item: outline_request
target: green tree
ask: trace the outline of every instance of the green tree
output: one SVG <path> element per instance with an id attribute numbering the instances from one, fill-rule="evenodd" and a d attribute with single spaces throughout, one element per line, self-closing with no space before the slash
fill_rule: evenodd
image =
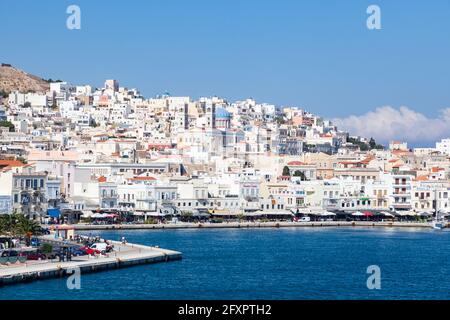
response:
<path id="1" fill-rule="evenodd" d="M 288 166 L 284 166 L 282 173 L 283 176 L 290 176 L 290 171 Z"/>
<path id="2" fill-rule="evenodd" d="M 307 180 L 305 175 L 304 172 L 297 170 L 296 170 L 293 175 L 295 177 L 300 177 L 302 181 L 306 181 Z"/>
<path id="3" fill-rule="evenodd" d="M 349 137 L 347 138 L 347 142 L 351 143 L 359 147 L 361 151 L 368 151 L 369 149 L 369 145 L 362 141 L 355 138 Z"/>
<path id="4" fill-rule="evenodd" d="M 286 122 L 284 118 L 285 117 L 280 116 L 276 116 L 278 117 L 275 117 L 274 121 L 275 119 L 275 121 L 278 125 L 285 124 Z"/>
<path id="5" fill-rule="evenodd" d="M 22 156 L 18 156 L 17 155 L 16 160 L 22 162 L 23 164 L 27 164 L 27 160 L 23 157 Z"/>
<path id="6" fill-rule="evenodd" d="M 10 234 L 14 236 L 18 235 L 21 236 L 31 237 L 33 235 L 42 235 L 42 229 L 38 223 L 29 219 L 23 215 L 19 214 L 7 214 L 0 216 L 0 234 L 4 233 L 6 234 Z"/>
<path id="7" fill-rule="evenodd" d="M 370 149 L 376 149 L 380 150 L 385 148 L 381 145 L 376 143 L 375 139 L 373 138 L 371 138 L 369 142 Z"/>
<path id="8" fill-rule="evenodd" d="M 0 122 L 0 127 L 8 127 L 10 132 L 14 132 L 15 128 L 13 124 L 9 121 L 3 120 L 1 121 Z"/>

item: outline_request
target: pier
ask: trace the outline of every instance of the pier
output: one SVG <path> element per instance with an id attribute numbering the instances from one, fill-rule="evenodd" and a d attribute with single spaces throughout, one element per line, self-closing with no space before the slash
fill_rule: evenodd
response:
<path id="1" fill-rule="evenodd" d="M 65 277 L 72 274 L 74 269 L 79 268 L 81 274 L 103 271 L 139 265 L 179 260 L 183 257 L 180 252 L 158 248 L 128 243 L 124 244 L 116 241 L 108 241 L 116 247 L 114 251 L 103 256 L 85 256 L 73 257 L 71 261 L 65 262 L 61 262 L 53 260 L 33 261 L 27 261 L 26 263 L 4 266 L 0 266 L 0 286 L 45 279 Z M 51 242 L 52 241 L 43 239 L 45 241 Z"/>

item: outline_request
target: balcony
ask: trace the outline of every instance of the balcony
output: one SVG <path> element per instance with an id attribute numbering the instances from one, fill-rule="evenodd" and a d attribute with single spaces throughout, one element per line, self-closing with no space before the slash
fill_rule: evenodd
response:
<path id="1" fill-rule="evenodd" d="M 120 197 L 116 194 L 114 195 L 101 195 L 101 199 L 114 199 L 112 200 L 117 199 Z"/>

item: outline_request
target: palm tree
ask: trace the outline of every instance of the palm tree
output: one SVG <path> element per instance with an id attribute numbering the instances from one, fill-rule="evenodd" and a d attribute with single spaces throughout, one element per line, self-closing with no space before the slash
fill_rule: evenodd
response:
<path id="1" fill-rule="evenodd" d="M 23 215 L 19 214 L 12 214 L 10 215 L 4 215 L 0 216 L 0 233 L 7 233 L 13 236 L 19 235 L 21 236 L 25 236 L 29 238 L 33 235 L 42 235 L 42 230 L 39 224 L 35 221 L 29 219 Z"/>
<path id="2" fill-rule="evenodd" d="M 36 221 L 28 219 L 23 216 L 21 216 L 18 220 L 17 227 L 17 231 L 22 235 L 39 235 L 43 232 L 42 231 L 40 226 Z"/>

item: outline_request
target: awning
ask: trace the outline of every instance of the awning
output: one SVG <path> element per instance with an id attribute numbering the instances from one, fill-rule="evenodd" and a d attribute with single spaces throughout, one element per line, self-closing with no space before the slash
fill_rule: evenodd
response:
<path id="1" fill-rule="evenodd" d="M 61 213 L 59 208 L 55 208 L 51 209 L 48 209 L 47 211 L 47 215 L 49 215 L 51 217 L 55 218 L 59 218 Z"/>
<path id="2" fill-rule="evenodd" d="M 83 211 L 82 212 L 82 217 L 86 217 L 84 218 L 91 217 L 93 214 L 94 213 L 90 210 L 85 210 Z"/>
<path id="3" fill-rule="evenodd" d="M 147 212 L 149 213 L 144 213 L 144 215 L 152 217 L 165 217 L 166 215 L 166 214 L 158 212 Z"/>
<path id="4" fill-rule="evenodd" d="M 237 216 L 241 215 L 241 213 L 235 212 L 212 212 L 211 215 L 216 216 Z"/>
<path id="5" fill-rule="evenodd" d="M 207 212 L 203 210 L 196 210 L 194 211 L 192 216 L 195 217 L 204 217 L 206 218 L 210 217 L 210 214 Z"/>
<path id="6" fill-rule="evenodd" d="M 384 212 L 380 212 L 380 214 L 388 217 L 394 217 L 394 215 L 388 212 L 382 211 Z"/>
<path id="7" fill-rule="evenodd" d="M 397 210 L 396 215 L 403 216 L 416 216 L 419 214 L 411 211 L 399 212 L 398 212 Z"/>
<path id="8" fill-rule="evenodd" d="M 91 215 L 91 218 L 99 219 L 112 218 L 117 217 L 117 215 L 115 214 L 106 214 L 96 213 Z"/>
<path id="9" fill-rule="evenodd" d="M 270 215 L 275 216 L 273 215 L 286 216 L 288 215 L 291 216 L 295 215 L 290 211 L 287 210 L 283 211 L 257 211 L 258 214 L 261 215 L 265 216 Z"/>

